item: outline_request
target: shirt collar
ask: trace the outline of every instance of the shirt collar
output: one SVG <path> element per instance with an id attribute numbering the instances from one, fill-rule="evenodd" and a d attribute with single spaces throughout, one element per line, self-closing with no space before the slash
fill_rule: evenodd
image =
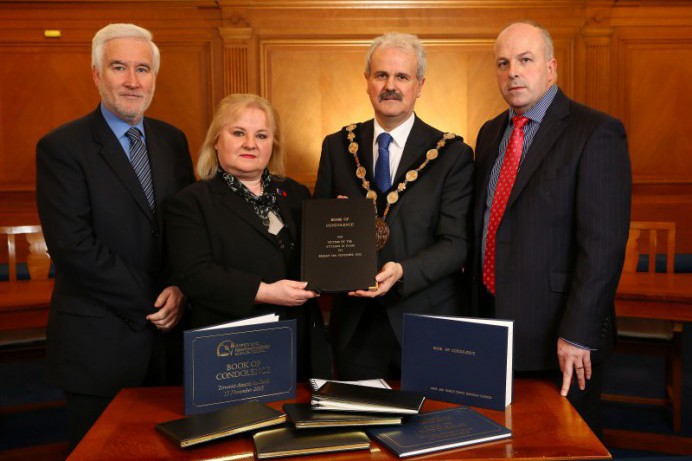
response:
<path id="1" fill-rule="evenodd" d="M 123 139 L 127 140 L 126 133 L 132 126 L 120 118 L 101 104 L 100 107 L 103 115 L 108 125 L 119 140 Z M 146 139 L 143 124 L 143 117 L 135 126 L 140 131 L 143 142 Z"/>
<path id="2" fill-rule="evenodd" d="M 415 114 L 412 112 L 408 119 L 392 130 L 388 132 L 391 135 L 396 146 L 402 149 L 405 144 L 414 124 L 415 118 Z M 378 123 L 376 119 L 374 121 L 374 139 L 376 143 L 378 135 L 386 131 Z"/>
<path id="3" fill-rule="evenodd" d="M 553 84 L 539 100 L 535 105 L 528 110 L 522 115 L 528 118 L 532 121 L 536 122 L 540 124 L 555 96 L 558 88 L 556 84 Z M 509 119 L 517 115 L 515 111 L 511 107 L 509 110 Z"/>

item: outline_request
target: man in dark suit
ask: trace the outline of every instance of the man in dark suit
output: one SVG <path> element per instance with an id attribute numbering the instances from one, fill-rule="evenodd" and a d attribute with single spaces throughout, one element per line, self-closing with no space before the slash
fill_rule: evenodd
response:
<path id="1" fill-rule="evenodd" d="M 499 34 L 494 47 L 499 88 L 510 108 L 483 126 L 478 134 L 476 153 L 475 206 L 474 296 L 481 315 L 514 320 L 514 367 L 520 377 L 524 371 L 552 376 L 561 386 L 561 394 L 567 397 L 595 431 L 600 432 L 600 398 L 604 356 L 612 348 L 615 333 L 614 298 L 623 263 L 630 216 L 631 172 L 625 129 L 618 120 L 568 99 L 556 85 L 557 65 L 549 32 L 533 23 L 521 22 L 510 25 Z"/>
<path id="2" fill-rule="evenodd" d="M 459 314 L 464 304 L 464 289 L 460 280 L 467 255 L 468 237 L 466 221 L 471 203 L 473 166 L 471 148 L 460 138 L 427 125 L 414 114 L 414 106 L 425 81 L 425 50 L 416 36 L 392 33 L 375 38 L 368 54 L 365 72 L 368 93 L 375 113 L 374 120 L 348 126 L 324 139 L 315 192 L 316 198 L 361 197 L 375 198 L 378 217 L 382 219 L 389 231 L 388 238 L 380 237 L 378 288 L 372 291 L 360 290 L 335 298 L 330 317 L 330 331 L 337 374 L 340 379 L 391 378 L 400 379 L 403 314 L 407 312 L 446 315 Z"/>
<path id="3" fill-rule="evenodd" d="M 49 252 L 57 270 L 48 328 L 47 355 L 50 378 L 66 392 L 69 440 L 73 449 L 120 388 L 163 383 L 166 372 L 165 341 L 161 333 L 172 329 L 181 318 L 184 296 L 176 286 L 169 286 L 163 245 L 161 208 L 165 198 L 195 180 L 186 138 L 180 130 L 166 123 L 143 116 L 153 97 L 159 64 L 159 52 L 148 31 L 130 24 L 110 24 L 94 35 L 92 47 L 93 79 L 101 95 L 101 104 L 94 112 L 58 128 L 41 139 L 37 146 L 37 204 Z"/>

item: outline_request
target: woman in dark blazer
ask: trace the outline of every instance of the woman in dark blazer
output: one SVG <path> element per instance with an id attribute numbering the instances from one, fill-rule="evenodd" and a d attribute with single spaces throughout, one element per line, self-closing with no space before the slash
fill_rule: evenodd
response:
<path id="1" fill-rule="evenodd" d="M 285 176 L 277 114 L 268 101 L 256 95 L 238 94 L 228 96 L 221 101 L 207 133 L 196 168 L 201 180 L 178 193 L 167 202 L 165 210 L 166 229 L 172 267 L 176 281 L 191 303 L 191 328 L 201 327 L 268 313 L 276 313 L 283 319 L 296 319 L 298 324 L 298 378 L 329 375 L 325 360 L 316 359 L 326 355 L 327 345 L 320 337 L 323 333 L 322 319 L 315 298 L 318 294 L 305 289 L 307 283 L 299 281 L 299 250 L 302 201 L 311 197 L 308 188 Z"/>

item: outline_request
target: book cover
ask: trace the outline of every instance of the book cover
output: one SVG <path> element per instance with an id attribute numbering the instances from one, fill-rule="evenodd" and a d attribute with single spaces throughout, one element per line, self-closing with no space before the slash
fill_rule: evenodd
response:
<path id="1" fill-rule="evenodd" d="M 267 402 L 295 398 L 296 392 L 296 320 L 279 321 L 276 315 L 272 314 L 184 332 L 184 407 L 185 415 L 207 412 L 232 404 L 253 400 Z"/>
<path id="2" fill-rule="evenodd" d="M 512 400 L 513 322 L 503 320 L 432 316 L 413 314 L 404 314 L 401 389 L 419 392 L 432 399 L 498 410 L 503 410 Z"/>
<path id="3" fill-rule="evenodd" d="M 214 440 L 236 434 L 270 426 L 281 424 L 286 421 L 286 415 L 280 411 L 276 410 L 258 402 L 253 401 L 227 407 L 207 413 L 199 414 L 157 424 L 156 429 L 170 439 L 183 448 Z"/>
<path id="4" fill-rule="evenodd" d="M 404 415 L 417 414 L 423 404 L 425 397 L 417 392 L 411 392 L 389 389 L 379 388 L 336 382 L 327 382 L 317 391 L 313 393 L 311 401 L 313 410 L 347 411 L 373 413 L 388 413 Z"/>
<path id="5" fill-rule="evenodd" d="M 328 382 L 338 382 L 357 385 L 380 388 L 391 389 L 391 386 L 383 379 L 372 379 L 349 381 L 342 381 L 332 380 L 317 378 L 313 378 L 308 381 L 313 391 L 317 391 L 319 389 Z"/>
<path id="6" fill-rule="evenodd" d="M 499 424 L 471 408 L 463 406 L 418 415 L 410 417 L 402 426 L 367 429 L 369 435 L 400 457 L 405 457 L 462 447 L 468 445 L 498 440 L 511 437 L 511 430 Z"/>
<path id="7" fill-rule="evenodd" d="M 293 428 L 286 427 L 254 433 L 253 439 L 258 459 L 264 459 L 291 456 L 316 454 L 364 449 L 370 449 L 370 440 L 364 432 L 352 430 L 335 430 L 329 429 L 314 431 L 299 431 Z"/>
<path id="8" fill-rule="evenodd" d="M 323 411 L 316 411 L 312 409 L 311 404 L 302 404 L 284 404 L 283 409 L 289 419 L 297 429 L 337 427 L 368 426 L 393 425 L 401 424 L 403 418 L 401 415 L 366 413 Z"/>
<path id="9" fill-rule="evenodd" d="M 317 199 L 303 201 L 301 260 L 301 280 L 308 282 L 308 289 L 320 292 L 343 292 L 361 289 L 365 290 L 376 285 L 375 277 L 377 273 L 377 256 L 375 236 L 375 216 L 372 200 L 355 198 L 351 199 Z"/>

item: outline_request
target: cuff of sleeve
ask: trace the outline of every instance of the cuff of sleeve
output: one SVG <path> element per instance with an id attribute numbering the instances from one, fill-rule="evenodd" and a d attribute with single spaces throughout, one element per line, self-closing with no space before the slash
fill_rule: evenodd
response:
<path id="1" fill-rule="evenodd" d="M 598 349 L 594 348 L 591 348 L 589 347 L 573 341 L 567 340 L 566 338 L 562 337 L 559 338 L 562 339 L 562 340 L 576 347 L 583 349 L 592 351 L 596 351 Z"/>

